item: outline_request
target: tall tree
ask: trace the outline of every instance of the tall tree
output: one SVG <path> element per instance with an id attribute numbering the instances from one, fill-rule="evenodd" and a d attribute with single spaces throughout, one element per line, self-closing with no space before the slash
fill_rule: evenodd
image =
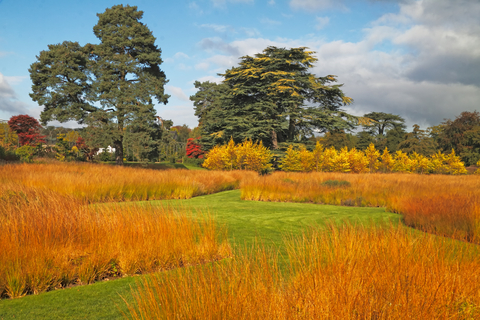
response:
<path id="1" fill-rule="evenodd" d="M 367 123 L 362 125 L 366 131 L 374 136 L 381 135 L 385 135 L 387 130 L 399 128 L 406 129 L 405 123 L 405 119 L 398 115 L 388 113 L 380 112 L 372 112 L 364 115 L 364 117 L 374 120 L 374 121 Z"/>
<path id="2" fill-rule="evenodd" d="M 340 84 L 336 84 L 336 77 L 331 75 L 324 77 L 317 77 L 309 71 L 317 60 L 313 55 L 314 53 L 303 47 L 290 49 L 269 47 L 253 57 L 247 56 L 242 57 L 238 67 L 231 68 L 223 74 L 224 80 L 221 85 L 198 84 L 199 92 L 191 98 L 195 103 L 197 114 L 206 136 L 223 137 L 223 143 L 231 137 L 238 143 L 246 138 L 262 140 L 266 146 L 277 148 L 279 142 L 298 140 L 313 135 L 313 132 L 324 132 L 335 130 L 352 129 L 359 119 L 344 112 L 341 107 L 351 103 L 352 99 L 344 95 Z M 214 126 L 207 124 L 205 118 L 214 120 Z M 202 137 L 202 143 L 207 139 L 213 140 L 208 137 Z"/>
<path id="3" fill-rule="evenodd" d="M 445 152 L 451 151 L 453 148 L 466 165 L 472 165 L 480 160 L 480 113 L 476 111 L 473 112 L 463 112 L 453 120 L 448 119 L 442 122 L 440 126 L 434 127 L 438 143 Z"/>
<path id="4" fill-rule="evenodd" d="M 429 136 L 425 130 L 420 129 L 420 126 L 414 123 L 412 132 L 406 134 L 404 140 L 398 144 L 398 148 L 407 153 L 411 153 L 415 152 L 424 156 L 430 156 L 436 153 L 437 149 L 437 145 L 434 140 L 434 139 Z"/>
<path id="5" fill-rule="evenodd" d="M 228 98 L 229 86 L 223 83 L 219 84 L 208 81 L 203 82 L 195 81 L 194 86 L 199 91 L 194 95 L 190 96 L 190 100 L 194 102 L 195 114 L 199 119 L 199 127 L 200 135 L 195 136 L 192 138 L 197 138 L 201 136 L 200 140 L 202 147 L 206 150 L 212 149 L 214 145 L 227 143 L 229 138 L 228 133 L 224 135 L 225 122 L 227 114 L 227 110 L 224 109 L 223 104 Z"/>
<path id="6" fill-rule="evenodd" d="M 159 66 L 162 62 L 161 51 L 155 44 L 155 38 L 147 26 L 140 22 L 144 12 L 137 10 L 136 6 L 117 5 L 96 16 L 100 19 L 93 29 L 100 43 L 81 46 L 76 42 L 66 42 L 55 45 L 49 45 L 49 50 L 42 51 L 30 68 L 30 74 L 33 84 L 31 98 L 45 107 L 40 117 L 43 123 L 53 120 L 65 121 L 74 120 L 94 126 L 99 129 L 100 133 L 109 136 L 115 149 L 117 164 L 123 164 L 123 150 L 124 128 L 131 123 L 142 121 L 150 125 L 143 125 L 142 129 L 150 136 L 155 135 L 158 130 L 152 125 L 155 121 L 155 113 L 152 97 L 160 103 L 166 103 L 168 98 L 164 91 L 164 86 L 167 81 L 164 73 Z"/>

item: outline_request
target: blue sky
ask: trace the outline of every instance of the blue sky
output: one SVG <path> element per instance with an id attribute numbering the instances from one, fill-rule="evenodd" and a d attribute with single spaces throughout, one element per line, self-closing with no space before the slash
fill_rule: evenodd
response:
<path id="1" fill-rule="evenodd" d="M 377 111 L 398 114 L 405 118 L 409 127 L 416 123 L 424 127 L 438 124 L 445 118 L 453 118 L 463 111 L 480 110 L 480 1 L 464 0 L 233 0 L 168 0 L 122 2 L 103 0 L 87 0 L 79 1 L 49 0 L 37 1 L 0 0 L 0 119 L 8 120 L 12 115 L 29 114 L 37 118 L 43 109 L 30 99 L 31 84 L 28 69 L 41 50 L 46 50 L 48 45 L 69 41 L 77 41 L 82 44 L 99 42 L 93 33 L 93 27 L 97 22 L 97 14 L 116 4 L 135 5 L 145 13 L 142 20 L 157 38 L 156 45 L 161 48 L 164 62 L 161 66 L 169 80 L 165 90 L 171 95 L 168 105 L 157 105 L 157 113 L 163 118 L 173 120 L 176 125 L 196 126 L 198 121 L 188 97 L 196 92 L 192 82 L 196 80 L 220 81 L 218 74 L 237 64 L 240 56 L 258 53 L 271 44 L 280 47 L 308 47 L 315 52 L 319 60 L 312 72 L 318 76 L 337 75 L 340 83 L 344 83 L 344 92 L 356 101 L 347 110 L 356 115 Z M 65 126 L 76 127 L 74 122 Z"/>

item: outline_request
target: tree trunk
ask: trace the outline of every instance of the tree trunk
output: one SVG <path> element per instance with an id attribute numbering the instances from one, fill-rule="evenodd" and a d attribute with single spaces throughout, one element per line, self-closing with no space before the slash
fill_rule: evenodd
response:
<path id="1" fill-rule="evenodd" d="M 273 130 L 272 133 L 272 148 L 275 149 L 273 150 L 278 149 L 278 141 L 277 134 L 275 130 Z"/>
<path id="2" fill-rule="evenodd" d="M 123 154 L 123 139 L 114 141 L 115 154 L 116 160 L 116 165 L 118 165 L 122 166 L 123 164 L 124 155 Z"/>
<path id="3" fill-rule="evenodd" d="M 289 123 L 288 135 L 288 139 L 291 143 L 294 139 L 295 121 L 296 120 L 291 117 L 290 116 Z"/>

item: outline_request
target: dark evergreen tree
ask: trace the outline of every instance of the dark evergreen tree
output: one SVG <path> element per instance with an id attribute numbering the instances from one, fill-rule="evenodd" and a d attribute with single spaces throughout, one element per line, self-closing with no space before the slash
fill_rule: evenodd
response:
<path id="1" fill-rule="evenodd" d="M 429 136 L 425 130 L 420 129 L 419 125 L 415 124 L 414 123 L 412 132 L 406 134 L 404 140 L 398 144 L 398 148 L 407 153 L 411 153 L 415 152 L 422 155 L 426 156 L 430 156 L 437 152 L 437 145 L 433 139 Z"/>
<path id="2" fill-rule="evenodd" d="M 480 113 L 476 111 L 472 112 L 463 112 L 453 121 L 449 119 L 442 122 L 440 126 L 434 127 L 436 129 L 434 132 L 438 143 L 441 149 L 445 152 L 449 152 L 453 149 L 455 150 L 456 154 L 460 156 L 467 166 L 475 164 L 476 162 L 480 160 Z"/>
<path id="3" fill-rule="evenodd" d="M 269 47 L 253 57 L 247 56 L 242 57 L 238 67 L 231 68 L 223 74 L 224 80 L 222 84 L 196 83 L 199 92 L 191 98 L 194 102 L 201 127 L 204 133 L 201 142 L 208 148 L 215 144 L 224 142 L 232 137 L 237 143 L 245 139 L 262 140 L 265 145 L 276 149 L 279 142 L 307 140 L 315 132 L 327 132 L 333 130 L 347 130 L 353 128 L 359 119 L 344 112 L 341 107 L 351 103 L 352 99 L 344 95 L 339 84 L 335 84 L 336 76 L 316 77 L 309 70 L 317 60 L 307 48 L 295 48 L 289 49 Z"/>
<path id="4" fill-rule="evenodd" d="M 364 129 L 372 135 L 375 136 L 381 135 L 385 135 L 387 130 L 395 129 L 399 128 L 406 129 L 405 123 L 405 119 L 398 115 L 388 113 L 380 112 L 372 112 L 364 115 L 364 117 L 373 120 L 375 120 L 368 123 L 363 124 Z"/>
<path id="5" fill-rule="evenodd" d="M 365 150 L 373 142 L 378 149 L 376 142 L 377 142 L 374 136 L 368 132 L 366 131 L 361 131 L 357 133 L 356 137 L 357 139 L 355 147 L 360 150 Z"/>
<path id="6" fill-rule="evenodd" d="M 66 42 L 55 45 L 49 45 L 49 50 L 42 51 L 30 68 L 30 75 L 33 82 L 31 98 L 44 107 L 41 117 L 42 124 L 55 119 L 61 122 L 73 120 L 93 126 L 106 140 L 110 140 L 115 148 L 117 165 L 123 163 L 124 128 L 131 124 L 140 130 L 147 136 L 154 137 L 158 130 L 154 125 L 156 112 L 151 98 L 166 104 L 168 97 L 164 92 L 164 86 L 167 81 L 164 72 L 160 70 L 161 58 L 161 51 L 155 44 L 155 39 L 148 27 L 139 21 L 144 13 L 133 6 L 118 5 L 108 9 L 103 14 L 97 14 L 99 21 L 94 27 L 94 33 L 100 40 L 99 44 L 89 44 L 82 46 L 75 42 Z"/>
<path id="7" fill-rule="evenodd" d="M 405 140 L 405 135 L 408 133 L 401 127 L 397 127 L 387 131 L 384 141 L 383 145 L 388 148 L 389 152 L 395 152 L 399 150 L 399 144 L 403 141 Z M 384 150 L 384 146 L 383 148 L 378 147 L 379 150 Z"/>

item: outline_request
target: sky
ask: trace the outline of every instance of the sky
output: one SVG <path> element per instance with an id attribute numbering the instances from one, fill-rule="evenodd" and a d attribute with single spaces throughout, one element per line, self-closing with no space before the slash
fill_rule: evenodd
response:
<path id="1" fill-rule="evenodd" d="M 83 45 L 87 43 L 99 43 L 92 30 L 98 19 L 96 15 L 117 4 L 136 6 L 145 13 L 141 21 L 149 27 L 156 39 L 156 44 L 162 51 L 162 69 L 167 75 L 166 93 L 171 95 L 167 104 L 156 104 L 157 114 L 165 119 L 172 119 L 175 125 L 188 125 L 191 129 L 199 124 L 189 97 L 195 93 L 194 81 L 221 81 L 219 74 L 238 64 L 240 56 L 260 54 L 268 45 L 283 48 L 306 47 L 315 52 L 318 61 L 311 72 L 317 76 L 336 75 L 346 95 L 354 99 L 354 103 L 344 109 L 352 114 L 360 116 L 370 112 L 386 112 L 405 117 L 409 132 L 414 123 L 424 128 L 441 123 L 445 119 L 453 119 L 464 111 L 480 111 L 480 0 L 224 0 L 140 0 L 124 2 L 105 0 L 66 1 L 62 0 L 0 0 L 0 119 L 7 120 L 13 115 L 26 114 L 38 118 L 43 108 L 30 99 L 31 83 L 28 69 L 42 50 L 48 50 L 48 45 L 69 41 L 76 41 Z M 77 123 L 62 124 L 53 121 L 50 125 L 78 127 Z"/>

